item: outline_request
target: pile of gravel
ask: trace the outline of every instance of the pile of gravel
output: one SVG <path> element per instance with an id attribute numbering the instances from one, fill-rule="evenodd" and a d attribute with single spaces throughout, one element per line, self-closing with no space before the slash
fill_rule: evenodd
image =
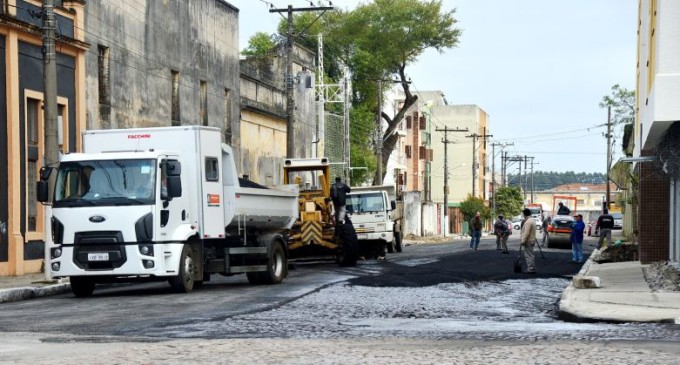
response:
<path id="1" fill-rule="evenodd" d="M 643 268 L 645 278 L 650 287 L 654 291 L 680 291 L 680 263 L 662 262 L 658 262 L 649 265 Z"/>

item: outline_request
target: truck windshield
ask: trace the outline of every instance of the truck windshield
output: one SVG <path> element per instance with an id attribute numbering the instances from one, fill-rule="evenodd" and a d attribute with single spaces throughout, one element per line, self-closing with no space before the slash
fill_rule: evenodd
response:
<path id="1" fill-rule="evenodd" d="M 120 160 L 109 160 L 66 162 L 60 164 L 55 184 L 54 207 L 95 206 L 134 205 L 146 205 L 155 203 L 155 188 L 156 176 L 155 159 L 122 159 Z"/>
<path id="2" fill-rule="evenodd" d="M 383 212 L 385 209 L 385 205 L 383 199 L 383 195 L 379 193 L 369 193 L 365 194 L 351 194 L 347 196 L 346 206 L 347 212 L 353 214 L 357 213 L 372 212 Z"/>

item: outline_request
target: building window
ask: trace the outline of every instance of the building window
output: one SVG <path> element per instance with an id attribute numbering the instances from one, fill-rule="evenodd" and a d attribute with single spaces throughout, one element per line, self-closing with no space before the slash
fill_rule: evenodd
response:
<path id="1" fill-rule="evenodd" d="M 207 99 L 207 82 L 204 81 L 200 81 L 200 118 L 202 122 L 202 125 L 207 126 L 208 126 L 208 122 Z"/>
<path id="2" fill-rule="evenodd" d="M 232 132 L 231 119 L 231 103 L 230 101 L 231 93 L 230 89 L 225 89 L 224 95 L 224 99 L 225 121 L 224 119 L 225 137 L 226 143 L 231 145 Z"/>
<path id="3" fill-rule="evenodd" d="M 102 121 L 103 127 L 108 127 L 110 122 L 111 105 L 110 94 L 110 57 L 109 48 L 101 45 L 98 45 L 98 70 L 99 108 L 100 120 Z"/>
<path id="4" fill-rule="evenodd" d="M 171 125 L 176 126 L 181 125 L 180 118 L 179 79 L 179 71 L 171 70 L 172 85 L 171 106 Z"/>
<path id="5" fill-rule="evenodd" d="M 38 165 L 39 157 L 42 155 L 41 150 L 42 144 L 40 140 L 41 136 L 40 130 L 42 125 L 41 108 L 42 101 L 38 99 L 26 98 L 26 105 L 26 187 L 27 195 L 26 199 L 27 215 L 26 228 L 27 232 L 34 232 L 38 231 L 40 217 L 38 207 L 36 192 L 36 185 L 39 167 Z"/>

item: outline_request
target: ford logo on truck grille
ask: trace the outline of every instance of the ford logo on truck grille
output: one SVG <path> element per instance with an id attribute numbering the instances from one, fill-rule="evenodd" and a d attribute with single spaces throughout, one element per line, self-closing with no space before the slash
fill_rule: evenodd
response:
<path id="1" fill-rule="evenodd" d="M 96 215 L 89 217 L 89 221 L 93 223 L 100 223 L 105 221 L 106 219 L 105 217 L 97 215 Z"/>

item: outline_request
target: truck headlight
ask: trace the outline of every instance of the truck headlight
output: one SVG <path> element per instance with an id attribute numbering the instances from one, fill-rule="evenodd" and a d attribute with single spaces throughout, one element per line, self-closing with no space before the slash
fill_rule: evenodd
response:
<path id="1" fill-rule="evenodd" d="M 60 270 L 60 264 L 59 262 L 54 262 L 56 263 L 52 263 L 51 267 L 53 272 L 54 270 L 55 272 Z"/>
<path id="2" fill-rule="evenodd" d="M 142 255 L 150 256 L 154 256 L 154 252 L 153 247 L 152 245 L 139 245 L 139 250 Z"/>
<path id="3" fill-rule="evenodd" d="M 61 257 L 62 253 L 62 249 L 59 247 L 55 247 L 51 248 L 51 258 L 54 259 Z"/>

